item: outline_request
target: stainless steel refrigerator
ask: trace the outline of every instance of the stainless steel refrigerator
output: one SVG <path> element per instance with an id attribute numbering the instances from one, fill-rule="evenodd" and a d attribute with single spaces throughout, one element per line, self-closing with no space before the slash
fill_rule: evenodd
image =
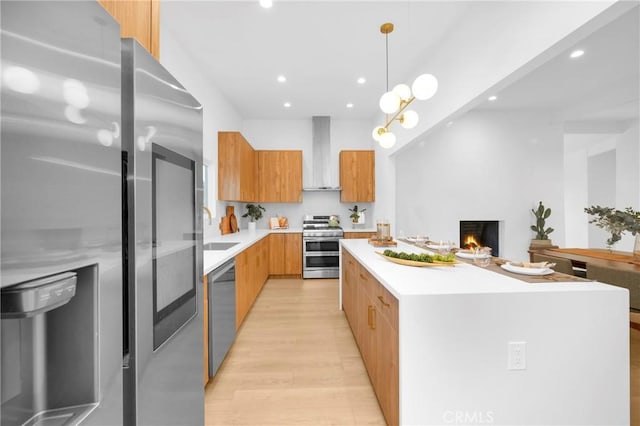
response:
<path id="1" fill-rule="evenodd" d="M 127 180 L 125 210 L 127 214 L 126 282 L 129 312 L 128 338 L 125 347 L 125 423 L 130 424 L 153 425 L 200 425 L 204 423 L 203 344 L 202 226 L 201 218 L 202 190 L 202 107 L 151 55 L 132 39 L 124 39 L 122 60 L 123 114 L 123 146 L 126 157 Z"/>
<path id="2" fill-rule="evenodd" d="M 200 218 L 202 162 L 201 107 L 157 62 L 131 41 L 119 39 L 119 26 L 97 2 L 5 1 L 0 1 L 1 61 L 0 209 L 1 359 L 0 382 L 1 424 L 68 424 L 99 425 L 136 424 L 203 424 L 202 347 L 201 222 Z"/>

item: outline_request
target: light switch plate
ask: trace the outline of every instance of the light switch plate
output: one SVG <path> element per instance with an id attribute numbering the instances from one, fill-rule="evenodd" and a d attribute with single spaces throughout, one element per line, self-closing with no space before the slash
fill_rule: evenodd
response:
<path id="1" fill-rule="evenodd" d="M 526 342 L 520 341 L 515 342 L 508 342 L 508 370 L 526 370 Z"/>

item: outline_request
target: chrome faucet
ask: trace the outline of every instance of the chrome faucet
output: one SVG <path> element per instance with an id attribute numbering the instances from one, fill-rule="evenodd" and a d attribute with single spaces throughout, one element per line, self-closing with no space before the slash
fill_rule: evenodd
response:
<path id="1" fill-rule="evenodd" d="M 212 213 L 210 209 L 206 206 L 203 205 L 202 207 L 206 212 L 208 216 L 209 220 L 209 225 L 212 225 Z"/>

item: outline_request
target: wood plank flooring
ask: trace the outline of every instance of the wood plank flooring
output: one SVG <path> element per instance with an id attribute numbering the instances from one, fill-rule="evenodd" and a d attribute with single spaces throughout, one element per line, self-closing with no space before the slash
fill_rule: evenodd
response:
<path id="1" fill-rule="evenodd" d="M 269 279 L 240 330 L 231 350 L 216 376 L 207 386 L 205 392 L 205 425 L 385 425 L 384 420 L 344 313 L 337 310 L 337 280 Z M 631 425 L 640 425 L 640 330 L 630 329 L 631 349 Z"/>
<path id="2" fill-rule="evenodd" d="M 384 425 L 385 423 L 359 352 L 343 312 L 337 309 L 338 280 L 269 279 L 241 328 L 229 354 L 215 377 L 205 389 L 205 425 Z"/>

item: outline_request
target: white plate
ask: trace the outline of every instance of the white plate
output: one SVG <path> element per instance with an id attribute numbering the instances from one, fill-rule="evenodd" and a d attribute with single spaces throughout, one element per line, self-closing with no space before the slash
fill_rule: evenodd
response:
<path id="1" fill-rule="evenodd" d="M 473 259 L 491 257 L 491 255 L 485 254 L 475 254 L 467 252 L 466 252 L 459 251 L 454 254 L 458 257 L 466 259 Z"/>
<path id="2" fill-rule="evenodd" d="M 515 266 L 508 262 L 500 266 L 504 269 L 510 272 L 519 274 L 539 276 L 552 274 L 555 272 L 551 269 L 547 268 L 530 268 Z"/>
<path id="3" fill-rule="evenodd" d="M 426 238 L 418 237 L 406 237 L 406 240 L 410 242 L 421 243 L 422 243 L 426 242 Z"/>
<path id="4" fill-rule="evenodd" d="M 429 244 L 427 244 L 426 247 L 430 249 L 437 250 L 450 250 L 451 248 L 451 246 L 447 245 Z"/>

